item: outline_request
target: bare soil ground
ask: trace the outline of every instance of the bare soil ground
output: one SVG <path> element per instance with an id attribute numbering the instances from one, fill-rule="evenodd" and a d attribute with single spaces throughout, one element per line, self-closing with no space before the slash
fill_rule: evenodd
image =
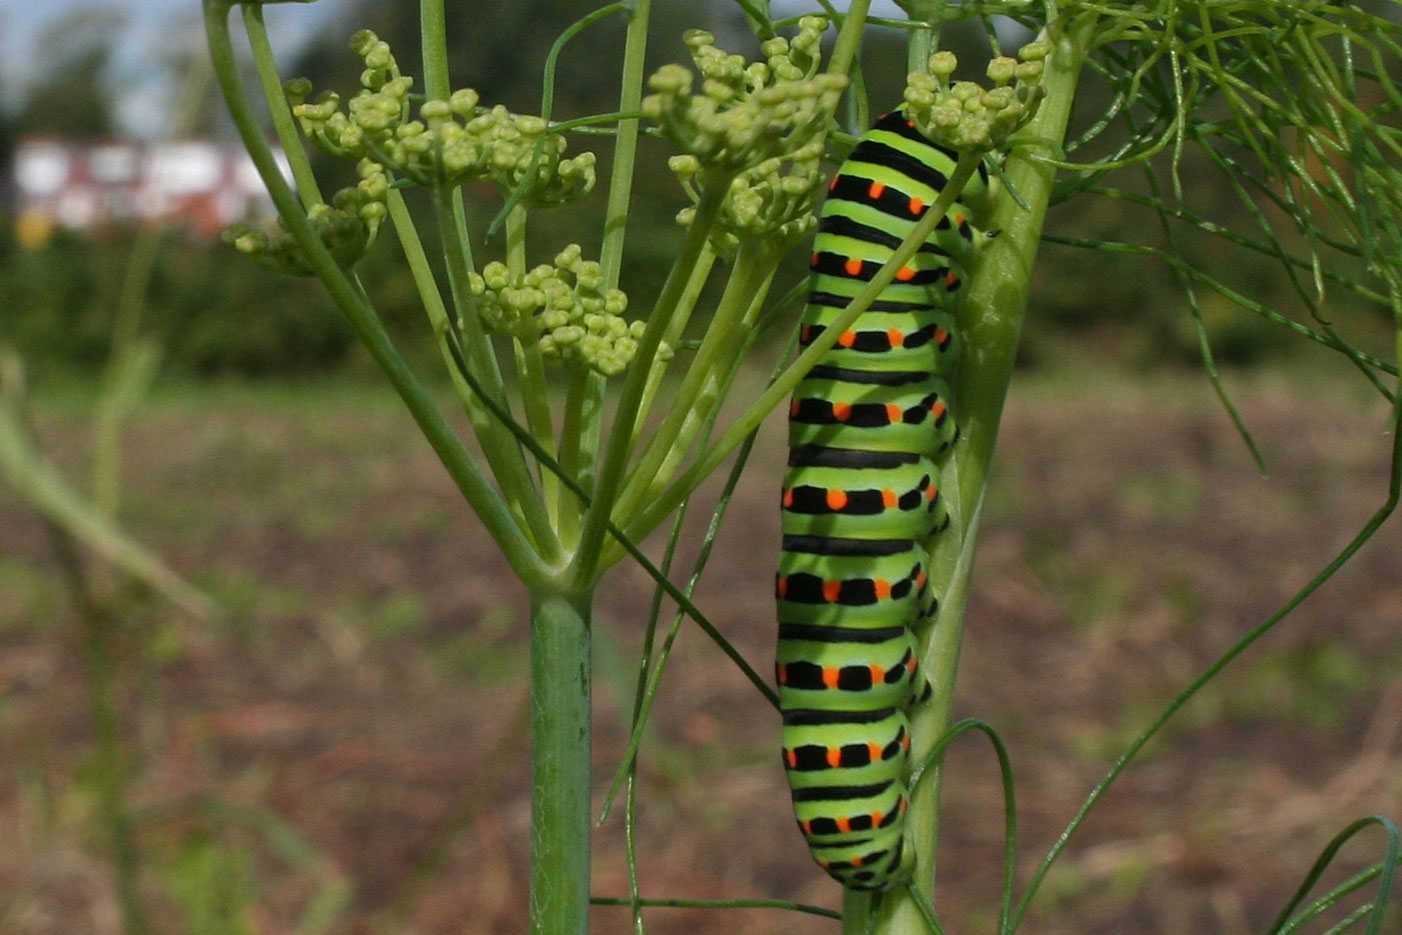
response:
<path id="1" fill-rule="evenodd" d="M 163 392 L 131 427 L 127 465 L 126 524 L 228 608 L 221 620 L 201 626 L 133 597 L 122 632 L 124 727 L 133 744 L 134 805 L 153 933 L 292 933 L 315 894 L 344 898 L 328 932 L 470 935 L 523 932 L 528 854 L 528 737 L 524 730 L 527 616 L 522 592 L 394 401 L 366 387 L 227 387 Z M 1177 691 L 1325 565 L 1386 497 L 1388 445 L 1384 409 L 1340 387 L 1264 375 L 1233 380 L 1237 400 L 1269 463 L 1262 478 L 1200 376 L 1059 376 L 1023 380 L 1009 405 L 984 531 L 958 691 L 958 715 L 983 717 L 1001 731 L 1013 757 L 1020 815 L 1019 888 L 1112 760 Z M 1264 930 L 1332 834 L 1369 812 L 1402 817 L 1402 534 L 1388 524 L 1348 567 L 1187 706 L 1099 806 L 1049 878 L 1026 931 L 1243 935 Z M 43 527 L 10 491 L 0 489 L 0 935 L 105 935 L 119 930 L 111 870 L 102 855 L 74 610 L 59 584 Z M 841 894 L 809 861 L 787 811 L 774 713 L 704 636 L 685 627 L 642 749 L 636 830 L 644 896 L 691 898 L 766 897 L 837 907 Z M 771 584 L 782 435 L 773 423 L 744 481 L 697 602 L 762 672 L 772 654 Z M 969 737 L 949 757 L 938 903 L 949 932 L 994 931 L 1002 835 L 1001 789 L 989 745 Z M 643 573 L 620 567 L 600 591 L 597 614 L 596 795 L 599 800 L 627 741 L 627 714 L 648 597 Z M 653 933 L 835 933 L 836 922 L 769 910 L 652 909 L 645 916 Z M 83 423 L 70 405 L 39 411 L 45 445 L 74 478 L 85 470 Z M 596 835 L 594 891 L 627 894 L 621 806 Z M 1332 881 L 1382 855 L 1376 830 L 1349 845 Z M 627 909 L 597 908 L 596 932 L 631 931 Z"/>

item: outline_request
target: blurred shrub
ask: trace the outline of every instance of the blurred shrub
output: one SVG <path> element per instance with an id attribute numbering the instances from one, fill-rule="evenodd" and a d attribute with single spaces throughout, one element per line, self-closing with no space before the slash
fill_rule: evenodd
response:
<path id="1" fill-rule="evenodd" d="M 149 283 L 142 330 L 163 339 L 171 366 L 191 374 L 229 373 L 254 375 L 321 370 L 343 364 L 353 342 L 340 318 L 314 283 L 279 279 L 242 261 L 221 245 L 187 242 L 168 234 Z M 0 334 L 35 365 L 96 366 L 107 357 L 116 306 L 132 251 L 133 231 L 114 231 L 93 239 L 60 232 L 43 248 L 26 251 L 7 241 L 0 248 Z"/>

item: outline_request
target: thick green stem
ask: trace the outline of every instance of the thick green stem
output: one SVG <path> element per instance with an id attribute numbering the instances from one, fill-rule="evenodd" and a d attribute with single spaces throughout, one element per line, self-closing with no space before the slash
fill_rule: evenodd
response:
<path id="1" fill-rule="evenodd" d="M 588 929 L 590 869 L 590 750 L 590 592 L 575 594 L 547 591 L 533 596 L 531 639 L 532 709 L 532 838 L 529 931 L 532 935 L 583 935 Z"/>
<path id="2" fill-rule="evenodd" d="M 1020 337 L 1030 282 L 1056 169 L 1025 155 L 1015 153 L 1009 157 L 1004 175 L 1022 196 L 1026 209 L 1009 197 L 1000 198 L 986 226 L 1001 231 L 973 263 L 959 321 L 964 347 L 954 395 L 962 436 L 941 482 L 954 521 L 948 533 L 937 538 L 931 562 L 931 581 L 947 583 L 937 621 L 922 652 L 922 663 L 936 691 L 930 702 L 916 710 L 911 717 L 912 761 L 918 763 L 939 739 L 949 723 L 982 501 Z M 1042 80 L 1048 94 L 1025 133 L 1030 138 L 1059 141 L 1064 138 L 1092 24 L 1083 22 L 1077 30 L 1057 37 Z M 912 793 L 908 819 L 919 862 L 915 885 L 926 901 L 933 897 L 941 771 L 934 766 Z M 883 902 L 875 930 L 878 935 L 925 935 L 927 923 L 909 899 L 889 898 Z"/>

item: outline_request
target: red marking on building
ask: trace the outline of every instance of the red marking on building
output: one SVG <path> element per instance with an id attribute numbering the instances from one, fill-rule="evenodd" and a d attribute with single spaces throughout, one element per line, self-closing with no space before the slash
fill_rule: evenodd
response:
<path id="1" fill-rule="evenodd" d="M 239 220 L 261 221 L 275 217 L 275 211 L 249 156 L 240 148 L 209 140 L 191 139 L 152 142 L 118 139 L 82 142 L 43 137 L 20 139 L 14 153 L 12 180 L 17 214 L 34 233 L 37 247 L 54 228 L 87 231 L 103 228 L 155 224 L 185 228 L 198 237 L 215 237 L 229 225 Z M 290 181 L 290 169 L 282 173 Z"/>

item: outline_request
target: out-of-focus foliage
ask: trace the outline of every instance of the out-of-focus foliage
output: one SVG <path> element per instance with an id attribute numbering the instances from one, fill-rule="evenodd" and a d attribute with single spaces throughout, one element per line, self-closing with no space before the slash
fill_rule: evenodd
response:
<path id="1" fill-rule="evenodd" d="M 319 288 L 258 269 L 221 244 L 190 241 L 172 231 L 158 259 L 145 319 L 166 344 L 167 368 L 188 374 L 268 375 L 338 369 L 359 360 L 353 340 Z M 1084 344 L 1137 364 L 1194 364 L 1200 356 L 1196 331 L 1171 270 L 1157 263 L 1049 245 L 1039 271 L 1022 355 L 1029 365 L 1083 350 Z M 59 235 L 46 249 L 30 252 L 14 245 L 12 217 L 0 215 L 0 336 L 16 344 L 31 363 L 91 366 L 105 359 L 115 292 L 133 239 L 129 230 L 109 230 L 93 236 Z M 593 0 L 448 0 L 453 83 L 479 89 L 484 104 L 538 111 L 541 91 L 539 65 L 560 30 L 598 6 Z M 12 115 L 0 115 L 0 170 L 8 174 L 7 154 L 18 136 L 37 133 L 84 136 L 111 132 L 112 91 L 104 85 L 107 61 L 100 20 L 89 16 L 42 40 L 47 69 L 32 79 L 28 101 Z M 687 199 L 666 167 L 673 150 L 659 140 L 642 140 L 622 284 L 644 316 L 683 234 L 674 218 Z M 283 71 L 286 77 L 305 75 L 318 87 L 352 93 L 363 64 L 347 47 L 356 28 L 371 27 L 397 50 L 408 73 L 419 72 L 417 3 L 351 2 Z M 624 23 L 619 17 L 595 25 L 566 49 L 559 62 L 554 110 L 557 120 L 611 110 L 618 91 L 597 64 L 621 55 Z M 392 243 L 379 243 L 361 263 L 363 278 L 409 357 L 436 358 L 408 272 Z M 1209 296 L 1201 311 L 1220 363 L 1247 364 L 1300 350 L 1288 333 L 1227 307 L 1215 307 Z M 679 37 L 687 27 L 706 27 L 747 55 L 745 27 L 733 7 L 663 3 L 656 13 L 648 68 L 688 58 Z M 545 262 L 572 242 L 593 253 L 605 196 L 598 190 L 579 203 L 553 211 L 550 225 L 533 233 L 531 262 Z M 896 29 L 873 28 L 864 43 L 870 118 L 898 102 L 903 78 L 904 41 Z M 1052 215 L 1059 234 L 1132 242 L 1142 235 L 1143 216 L 1128 204 L 1081 198 L 1073 216 Z M 1235 200 L 1217 174 L 1188 165 L 1183 173 L 1197 203 L 1231 211 Z M 500 197 L 488 184 L 465 187 L 470 225 L 478 235 L 500 208 Z M 1287 296 L 1290 286 L 1265 259 L 1258 270 L 1236 269 L 1263 303 Z M 947 42 L 971 63 L 987 50 L 980 31 L 950 27 Z M 1085 114 L 1104 112 L 1110 90 L 1088 82 L 1079 95 Z M 599 151 L 601 180 L 609 173 L 609 140 L 585 137 L 571 144 Z M 806 272 L 800 249 L 779 273 L 781 283 L 796 283 Z M 838 116 L 854 131 L 862 115 L 845 111 Z M 1385 338 L 1389 323 L 1379 315 L 1377 333 Z M 343 166 L 327 164 L 328 179 Z"/>
<path id="2" fill-rule="evenodd" d="M 109 37 L 122 26 L 122 17 L 112 9 L 97 9 L 58 19 L 37 41 L 42 53 L 35 57 L 44 63 L 44 72 L 28 88 L 25 102 L 14 119 L 11 132 L 83 139 L 109 136 L 114 129 L 111 113 L 112 89 L 107 86 L 106 81 L 113 50 Z"/>
<path id="3" fill-rule="evenodd" d="M 147 330 L 162 339 L 170 365 L 189 374 L 230 373 L 260 375 L 325 369 L 345 363 L 351 344 L 349 332 L 318 290 L 305 283 L 280 280 L 230 261 L 233 253 L 214 244 L 183 242 L 172 234 L 158 256 L 145 316 Z M 115 297 L 133 240 L 126 231 L 88 237 L 59 233 L 45 248 L 30 251 L 16 246 L 8 229 L 0 243 L 0 333 L 36 368 L 52 365 L 99 366 L 108 356 Z"/>

